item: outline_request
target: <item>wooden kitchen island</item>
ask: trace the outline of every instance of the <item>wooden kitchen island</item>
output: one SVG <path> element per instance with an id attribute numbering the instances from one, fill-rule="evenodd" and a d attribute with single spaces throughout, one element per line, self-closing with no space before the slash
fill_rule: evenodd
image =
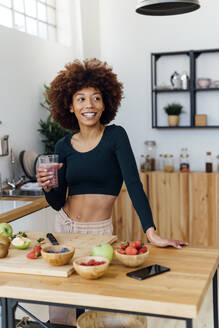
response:
<path id="1" fill-rule="evenodd" d="M 192 328 L 193 321 L 197 316 L 202 303 L 212 279 L 213 283 L 214 323 L 214 328 L 218 328 L 217 277 L 217 267 L 219 263 L 219 251 L 214 249 L 185 247 L 179 250 L 171 248 L 160 248 L 149 246 L 150 252 L 145 265 L 160 264 L 168 267 L 172 270 L 161 275 L 140 281 L 127 277 L 126 273 L 133 270 L 133 268 L 128 268 L 114 260 L 105 275 L 101 278 L 97 280 L 85 280 L 74 273 L 68 278 L 53 277 L 23 274 L 0 273 L 0 295 L 2 303 L 3 314 L 2 321 L 2 328 L 10 328 L 15 327 L 14 320 L 14 313 L 17 306 L 21 308 L 21 303 L 29 302 L 33 303 L 62 305 L 81 308 L 123 312 L 127 313 L 176 319 L 185 320 L 187 328 Z M 45 323 L 43 327 L 48 327 Z"/>

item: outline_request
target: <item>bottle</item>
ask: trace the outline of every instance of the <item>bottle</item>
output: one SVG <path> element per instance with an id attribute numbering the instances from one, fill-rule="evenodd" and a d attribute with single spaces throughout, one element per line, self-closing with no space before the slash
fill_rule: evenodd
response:
<path id="1" fill-rule="evenodd" d="M 156 149 L 156 142 L 152 140 L 148 140 L 150 141 L 145 141 L 146 149 L 146 153 L 147 159 L 151 162 L 150 167 L 151 165 L 151 171 L 155 171 L 156 163 L 155 165 Z"/>
<path id="2" fill-rule="evenodd" d="M 190 171 L 189 158 L 188 150 L 187 148 L 183 148 L 181 149 L 180 160 L 180 172 L 188 172 Z"/>
<path id="3" fill-rule="evenodd" d="M 206 152 L 205 168 L 206 173 L 211 173 L 213 170 L 213 160 L 211 154 L 211 152 Z"/>

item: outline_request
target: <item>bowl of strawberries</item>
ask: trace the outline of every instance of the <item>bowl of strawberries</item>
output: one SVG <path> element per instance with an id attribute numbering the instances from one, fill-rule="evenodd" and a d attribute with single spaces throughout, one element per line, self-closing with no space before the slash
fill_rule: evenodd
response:
<path id="1" fill-rule="evenodd" d="M 110 263 L 108 259 L 98 256 L 84 256 L 86 257 L 82 257 L 75 259 L 73 263 L 75 271 L 82 277 L 86 279 L 97 279 L 101 277 L 107 270 Z"/>
<path id="2" fill-rule="evenodd" d="M 149 251 L 142 241 L 138 240 L 135 241 L 131 243 L 127 241 L 122 241 L 120 244 L 120 248 L 116 249 L 114 252 L 116 259 L 120 261 L 123 264 L 129 267 L 136 267 L 142 265 L 146 260 L 149 254 Z"/>

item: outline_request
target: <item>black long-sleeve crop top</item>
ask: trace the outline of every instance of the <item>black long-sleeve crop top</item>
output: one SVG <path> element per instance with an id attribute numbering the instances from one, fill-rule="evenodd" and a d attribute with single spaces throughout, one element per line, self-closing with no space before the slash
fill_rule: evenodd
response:
<path id="1" fill-rule="evenodd" d="M 130 197 L 134 207 L 140 219 L 144 232 L 150 227 L 155 227 L 149 203 L 141 182 L 139 176 L 136 163 L 128 137 L 124 128 L 114 124 L 105 127 L 101 140 L 95 148 L 87 152 L 79 152 L 72 147 L 71 141 L 72 135 L 68 135 L 58 141 L 55 148 L 55 153 L 59 155 L 59 162 L 64 163 L 58 173 L 59 187 L 53 189 L 49 192 L 45 192 L 45 196 L 49 204 L 56 210 L 60 210 L 65 205 L 67 186 L 68 188 L 68 195 L 89 194 L 97 194 L 118 195 L 120 191 L 124 180 Z"/>

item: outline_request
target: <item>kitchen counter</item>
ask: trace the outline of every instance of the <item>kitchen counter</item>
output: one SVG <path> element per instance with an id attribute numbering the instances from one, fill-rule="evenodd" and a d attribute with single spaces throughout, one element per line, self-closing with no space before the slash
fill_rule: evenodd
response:
<path id="1" fill-rule="evenodd" d="M 219 261 L 219 254 L 218 250 L 199 248 L 185 247 L 181 250 L 155 247 L 151 246 L 149 256 L 147 260 L 146 265 L 157 263 L 171 268 L 170 272 L 142 281 L 137 281 L 126 276 L 126 273 L 135 269 L 126 267 L 114 260 L 110 266 L 108 271 L 101 279 L 95 280 L 85 280 L 76 274 L 72 274 L 69 278 L 31 275 L 24 274 L 0 273 L 0 281 L 1 287 L 0 294 L 3 304 L 9 301 L 9 306 L 14 306 L 18 302 L 26 300 L 32 302 L 64 304 L 72 306 L 79 306 L 83 308 L 93 308 L 133 313 L 149 314 L 186 320 L 186 328 L 192 328 L 192 319 L 196 318 L 208 288 L 213 279 L 214 292 L 213 297 L 215 303 L 217 299 L 217 275 L 215 274 Z M 13 317 L 14 311 L 9 311 L 3 306 L 4 328 L 9 328 L 13 326 Z M 217 308 L 214 306 L 215 323 L 214 327 L 217 327 Z"/>
<path id="2" fill-rule="evenodd" d="M 0 214 L 0 222 L 10 222 L 17 219 L 34 212 L 47 207 L 49 206 L 47 202 L 44 197 L 18 197 L 20 198 L 12 197 L 4 197 L 0 199 L 1 200 L 7 200 L 11 201 L 13 200 L 20 201 L 24 201 L 28 202 L 28 203 L 24 205 L 8 211 Z"/>

